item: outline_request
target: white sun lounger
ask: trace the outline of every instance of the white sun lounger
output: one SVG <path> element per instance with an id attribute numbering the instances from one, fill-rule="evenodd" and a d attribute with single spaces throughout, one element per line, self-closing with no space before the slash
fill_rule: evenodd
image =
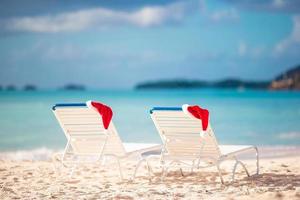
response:
<path id="1" fill-rule="evenodd" d="M 176 163 L 181 163 L 189 165 L 193 172 L 193 168 L 216 166 L 222 183 L 224 182 L 220 168 L 220 165 L 223 161 L 231 159 L 235 160 L 235 164 L 232 173 L 232 179 L 233 181 L 238 164 L 242 166 L 248 176 L 250 176 L 245 164 L 237 158 L 237 155 L 251 151 L 255 151 L 256 161 L 256 174 L 259 174 L 259 156 L 257 147 L 253 146 L 231 146 L 230 151 L 224 152 L 219 147 L 213 131 L 210 125 L 208 127 L 206 131 L 202 131 L 201 121 L 184 113 L 180 107 L 155 107 L 150 111 L 151 117 L 158 131 L 163 143 L 163 146 L 160 157 L 160 162 L 162 169 L 162 180 L 167 172 L 169 166 Z M 139 166 L 141 162 L 145 161 L 149 164 L 148 160 L 153 156 L 150 155 L 141 160 L 137 167 Z M 200 163 L 204 163 L 206 166 L 200 166 Z M 151 167 L 148 165 L 149 171 L 151 171 Z"/>
<path id="2" fill-rule="evenodd" d="M 67 139 L 67 143 L 63 153 L 54 155 L 53 159 L 61 161 L 62 166 L 72 167 L 71 175 L 78 164 L 85 163 L 103 161 L 108 157 L 112 157 L 117 161 L 121 180 L 123 180 L 122 168 L 119 160 L 126 158 L 131 155 L 136 154 L 140 155 L 142 153 L 149 151 L 157 150 L 161 148 L 161 145 L 155 144 L 123 144 L 112 121 L 106 131 L 103 126 L 102 120 L 100 114 L 96 111 L 87 107 L 85 103 L 71 103 L 69 104 L 56 104 L 52 109 L 55 116 L 64 132 Z"/>

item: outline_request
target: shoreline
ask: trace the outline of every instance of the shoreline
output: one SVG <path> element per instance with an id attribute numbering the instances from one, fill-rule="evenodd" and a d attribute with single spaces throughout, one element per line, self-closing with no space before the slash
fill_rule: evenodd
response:
<path id="1" fill-rule="evenodd" d="M 64 150 L 62 149 L 52 149 L 44 147 L 40 147 L 42 148 L 38 148 L 30 150 L 19 150 L 11 151 L 13 150 L 5 151 L 0 151 L 0 161 L 22 161 L 26 160 L 37 161 L 47 161 L 51 160 L 52 153 L 61 152 Z M 277 145 L 273 146 L 269 145 L 271 146 L 257 146 L 259 151 L 260 157 L 261 158 L 265 159 L 266 158 L 277 158 L 292 157 L 299 156 L 300 150 L 300 146 Z M 124 143 L 124 144 L 129 150 L 137 148 L 141 148 L 146 147 L 150 144 L 146 143 Z M 220 145 L 220 148 L 226 151 L 230 150 L 232 148 L 240 146 L 244 146 L 242 145 Z"/>

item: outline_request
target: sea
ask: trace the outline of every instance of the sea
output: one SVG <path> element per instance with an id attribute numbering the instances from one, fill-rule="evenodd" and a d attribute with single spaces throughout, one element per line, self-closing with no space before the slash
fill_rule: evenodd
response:
<path id="1" fill-rule="evenodd" d="M 160 143 L 160 138 L 150 117 L 150 108 L 157 106 L 165 106 L 180 107 L 184 104 L 198 105 L 209 110 L 210 114 L 210 123 L 220 144 L 235 144 L 239 145 L 250 144 L 261 146 L 300 146 L 300 92 L 292 91 L 235 90 L 215 89 L 198 89 L 196 90 L 98 90 L 76 91 L 51 90 L 29 91 L 0 91 L 0 152 L 6 152 L 27 150 L 32 151 L 39 149 L 63 149 L 66 143 L 66 139 L 52 111 L 52 106 L 58 103 L 79 103 L 91 100 L 98 101 L 108 105 L 113 109 L 113 121 L 123 142 Z"/>

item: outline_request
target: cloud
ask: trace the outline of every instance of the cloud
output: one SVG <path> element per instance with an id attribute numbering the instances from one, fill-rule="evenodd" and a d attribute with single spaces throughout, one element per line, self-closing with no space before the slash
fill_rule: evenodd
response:
<path id="1" fill-rule="evenodd" d="M 214 22 L 216 23 L 223 22 L 227 22 L 236 21 L 240 19 L 240 17 L 239 13 L 236 9 L 232 7 L 230 8 L 220 9 L 216 9 L 212 10 L 208 9 L 205 1 L 204 0 L 200 0 L 199 6 L 200 5 L 199 10 L 201 15 L 210 22 Z"/>
<path id="2" fill-rule="evenodd" d="M 257 10 L 277 12 L 291 12 L 295 13 L 300 12 L 300 1 L 296 0 L 263 0 L 265 1 L 259 0 L 250 0 L 252 1 L 246 0 L 226 0 L 227 2 L 232 4 L 240 8 L 248 10 Z"/>
<path id="3" fill-rule="evenodd" d="M 294 49 L 298 47 L 300 47 L 300 15 L 297 15 L 293 17 L 293 29 L 290 35 L 286 38 L 279 42 L 275 47 L 275 53 L 277 54 L 281 54 Z"/>
<path id="4" fill-rule="evenodd" d="M 188 3 L 179 2 L 178 2 L 164 6 L 147 6 L 135 11 L 119 11 L 100 7 L 92 9 L 88 9 L 70 12 L 62 13 L 55 15 L 50 15 L 30 17 L 26 17 L 10 18 L 3 22 L 5 30 L 16 32 L 31 32 L 52 33 L 74 31 L 80 31 L 91 28 L 106 28 L 111 26 L 126 25 L 131 25 L 139 27 L 151 27 L 171 23 L 178 23 L 182 21 L 184 17 L 188 14 L 191 7 Z"/>
<path id="5" fill-rule="evenodd" d="M 286 4 L 286 0 L 273 0 L 273 3 L 274 7 L 280 8 L 285 6 Z"/>
<path id="6" fill-rule="evenodd" d="M 250 46 L 246 43 L 244 41 L 240 41 L 238 44 L 237 48 L 237 52 L 240 57 L 244 57 L 247 56 L 253 58 L 258 58 L 262 56 L 266 51 L 266 50 L 265 46 L 260 45 L 256 46 Z"/>
<path id="7" fill-rule="evenodd" d="M 235 10 L 237 9 L 232 8 L 231 9 L 227 9 L 215 11 L 210 14 L 209 13 L 209 17 L 212 21 L 216 22 L 225 21 L 235 21 L 239 19 L 239 15 L 237 11 Z"/>
<path id="8" fill-rule="evenodd" d="M 238 46 L 238 53 L 240 56 L 244 56 L 247 52 L 247 46 L 244 42 L 240 42 Z"/>
<path id="9" fill-rule="evenodd" d="M 298 132 L 289 132 L 285 133 L 282 133 L 278 135 L 279 140 L 280 139 L 289 140 L 295 140 L 300 139 L 300 133 Z"/>

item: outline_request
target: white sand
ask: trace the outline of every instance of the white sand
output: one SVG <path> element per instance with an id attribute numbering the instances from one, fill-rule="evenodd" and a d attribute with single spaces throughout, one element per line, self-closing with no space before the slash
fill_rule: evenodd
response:
<path id="1" fill-rule="evenodd" d="M 219 179 L 215 168 L 210 168 L 198 170 L 191 174 L 187 168 L 183 168 L 184 176 L 181 175 L 178 167 L 173 166 L 163 182 L 160 178 L 160 171 L 157 160 L 152 163 L 156 176 L 149 180 L 146 171 L 146 167 L 142 166 L 135 181 L 129 180 L 133 172 L 136 161 L 133 159 L 123 164 L 125 181 L 121 182 L 118 175 L 117 165 L 112 161 L 108 161 L 104 166 L 100 166 L 100 164 L 81 166 L 76 170 L 72 178 L 67 177 L 67 171 L 63 170 L 61 175 L 57 175 L 53 169 L 52 161 L 44 160 L 25 161 L 21 159 L 10 161 L 8 156 L 4 157 L 2 153 L 0 164 L 0 199 L 113 199 L 300 199 L 300 161 L 299 148 L 288 148 L 284 147 L 273 148 L 260 148 L 262 156 L 260 171 L 260 175 L 248 178 L 243 171 L 239 168 L 237 179 L 233 184 L 230 181 L 233 162 L 225 162 L 222 166 L 225 176 L 226 184 L 222 185 Z M 251 173 L 255 172 L 255 160 L 246 160 L 246 163 Z M 280 149 L 281 153 L 276 153 Z"/>

